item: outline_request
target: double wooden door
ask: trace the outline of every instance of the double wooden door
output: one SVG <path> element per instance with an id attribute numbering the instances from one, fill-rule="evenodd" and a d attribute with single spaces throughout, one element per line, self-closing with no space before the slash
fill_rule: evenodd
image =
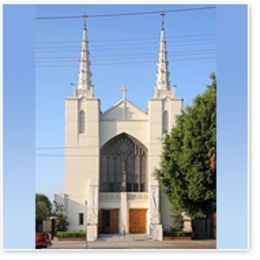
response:
<path id="1" fill-rule="evenodd" d="M 100 209 L 99 216 L 99 233 L 109 234 L 118 233 L 119 233 L 119 209 Z"/>
<path id="2" fill-rule="evenodd" d="M 129 209 L 129 232 L 132 233 L 146 233 L 146 215 L 147 209 Z"/>

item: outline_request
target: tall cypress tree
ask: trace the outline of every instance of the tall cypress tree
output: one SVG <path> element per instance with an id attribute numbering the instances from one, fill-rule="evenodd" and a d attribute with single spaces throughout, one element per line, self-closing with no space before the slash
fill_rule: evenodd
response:
<path id="1" fill-rule="evenodd" d="M 210 217 L 216 210 L 216 79 L 214 73 L 210 76 L 212 81 L 210 86 L 207 86 L 207 90 L 201 95 L 194 98 L 192 106 L 187 106 L 180 116 L 177 117 L 176 125 L 166 137 L 165 135 L 161 162 L 160 166 L 155 172 L 163 191 L 166 195 L 172 207 L 176 210 L 184 212 L 194 219 L 201 219 Z"/>

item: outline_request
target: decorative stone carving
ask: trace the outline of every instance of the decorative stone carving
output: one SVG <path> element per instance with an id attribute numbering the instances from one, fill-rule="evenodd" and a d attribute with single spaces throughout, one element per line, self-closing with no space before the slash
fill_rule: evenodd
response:
<path id="1" fill-rule="evenodd" d="M 120 193 L 100 193 L 100 197 L 99 200 L 102 201 L 112 201 L 119 200 L 120 198 Z"/>
<path id="2" fill-rule="evenodd" d="M 97 224 L 97 220 L 98 214 L 97 216 L 98 208 L 98 185 L 90 185 L 89 199 L 88 212 L 88 224 Z"/>
<path id="3" fill-rule="evenodd" d="M 148 194 L 146 193 L 128 193 L 127 198 L 127 200 L 131 200 L 137 202 L 144 202 L 148 200 Z"/>
<path id="4" fill-rule="evenodd" d="M 160 222 L 159 202 L 159 186 L 157 185 L 153 185 L 151 186 L 150 195 L 151 217 L 151 223 L 154 224 L 159 224 Z"/>

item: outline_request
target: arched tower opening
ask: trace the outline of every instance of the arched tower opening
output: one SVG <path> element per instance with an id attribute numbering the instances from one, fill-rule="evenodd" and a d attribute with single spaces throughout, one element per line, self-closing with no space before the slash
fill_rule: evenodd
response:
<path id="1" fill-rule="evenodd" d="M 78 128 L 79 130 L 79 134 L 85 133 L 85 113 L 84 111 L 80 111 L 79 116 L 79 120 L 78 124 L 79 124 Z"/>
<path id="2" fill-rule="evenodd" d="M 169 116 L 168 111 L 164 111 L 162 115 L 162 130 L 163 134 L 168 132 L 169 128 Z"/>

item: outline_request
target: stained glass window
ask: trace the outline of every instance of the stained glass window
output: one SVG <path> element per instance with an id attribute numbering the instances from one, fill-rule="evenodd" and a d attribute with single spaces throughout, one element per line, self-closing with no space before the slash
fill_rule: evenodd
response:
<path id="1" fill-rule="evenodd" d="M 100 173 L 100 192 L 118 192 L 122 191 L 133 192 L 142 192 L 146 191 L 146 166 L 147 148 L 136 139 L 124 133 L 113 138 L 109 141 L 101 148 Z"/>

